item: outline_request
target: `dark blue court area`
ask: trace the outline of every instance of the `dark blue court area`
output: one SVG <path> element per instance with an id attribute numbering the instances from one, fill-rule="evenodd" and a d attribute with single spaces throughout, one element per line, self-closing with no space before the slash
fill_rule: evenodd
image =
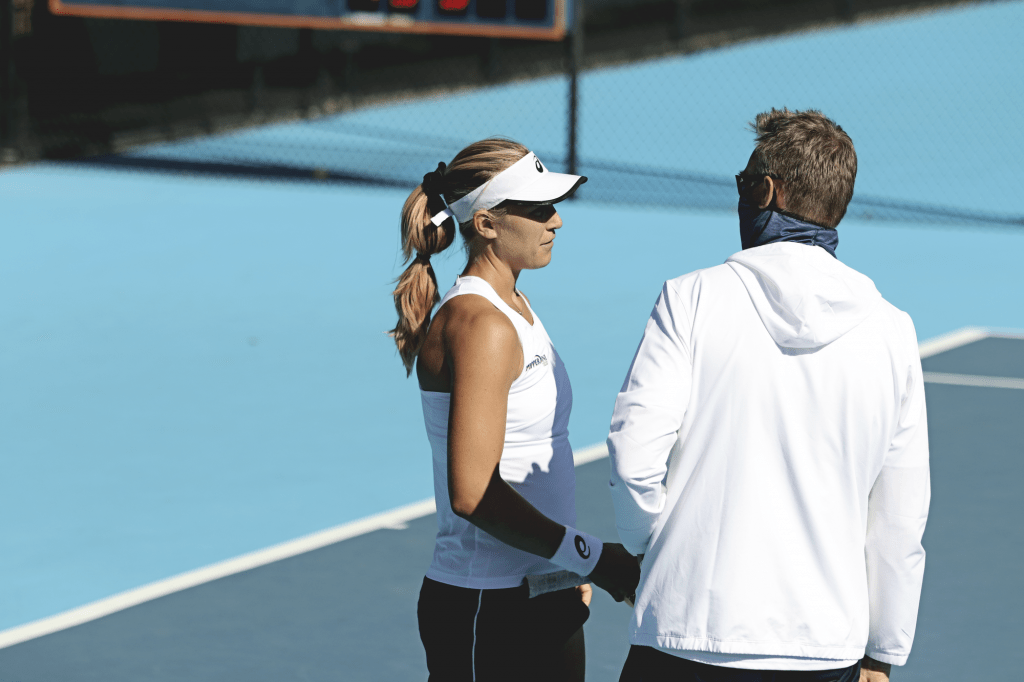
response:
<path id="1" fill-rule="evenodd" d="M 420 582 L 431 555 L 435 525 L 431 514 L 177 592 L 96 620 L 0 649 L 0 682 L 178 682 L 282 682 L 288 680 L 400 681 L 426 680 L 426 667 L 416 628 L 416 601 Z M 1024 507 L 1020 493 L 1024 474 L 1024 337 L 974 334 L 941 345 L 946 349 L 925 358 L 933 488 L 932 509 L 925 540 L 928 558 L 916 643 L 907 667 L 895 669 L 892 680 L 1015 680 L 1024 668 L 1024 570 Z M 628 647 L 625 637 L 629 609 L 597 591 L 586 630 L 589 680 L 616 680 Z M 607 491 L 607 459 L 600 458 L 577 467 L 580 527 L 608 539 L 616 537 Z"/>

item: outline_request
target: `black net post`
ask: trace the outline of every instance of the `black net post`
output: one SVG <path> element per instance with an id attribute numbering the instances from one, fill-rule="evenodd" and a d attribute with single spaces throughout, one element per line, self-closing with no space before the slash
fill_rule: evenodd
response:
<path id="1" fill-rule="evenodd" d="M 569 99 L 568 114 L 568 132 L 567 171 L 571 174 L 577 174 L 578 162 L 577 154 L 578 142 L 578 110 L 579 106 L 578 73 L 582 65 L 584 33 L 583 28 L 583 21 L 584 5 L 583 0 L 570 0 L 573 4 L 572 23 L 568 40 Z"/>
<path id="2" fill-rule="evenodd" d="M 13 144 L 12 135 L 12 117 L 13 113 L 12 98 L 14 89 L 13 84 L 13 45 L 14 31 L 13 0 L 0 0 L 0 155 L 7 157 Z"/>
<path id="3" fill-rule="evenodd" d="M 484 50 L 484 71 L 485 79 L 489 82 L 497 82 L 501 73 L 501 47 L 499 39 L 495 38 L 487 38 Z"/>
<path id="4" fill-rule="evenodd" d="M 679 43 L 685 39 L 687 30 L 688 12 L 688 6 L 689 0 L 675 0 L 674 5 L 674 20 L 670 27 L 670 38 Z"/>

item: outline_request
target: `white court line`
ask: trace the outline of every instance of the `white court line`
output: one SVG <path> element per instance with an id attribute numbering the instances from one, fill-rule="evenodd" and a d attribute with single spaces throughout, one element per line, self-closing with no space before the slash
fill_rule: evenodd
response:
<path id="1" fill-rule="evenodd" d="M 919 343 L 919 352 L 922 359 L 983 339 L 991 335 L 989 331 L 983 328 L 967 327 Z"/>
<path id="2" fill-rule="evenodd" d="M 574 463 L 577 467 L 597 460 L 608 456 L 608 452 L 606 443 L 599 443 L 574 452 Z"/>
<path id="3" fill-rule="evenodd" d="M 923 372 L 925 383 L 933 383 L 976 387 L 1014 389 L 1024 390 L 1024 379 L 1018 378 L 995 377 L 976 375 L 969 375 L 933 372 Z"/>
<path id="4" fill-rule="evenodd" d="M 1010 330 L 997 330 L 981 328 L 966 327 L 918 344 L 921 359 L 966 345 L 985 338 L 1003 338 L 1024 340 L 1024 334 Z M 1024 379 L 1005 377 L 994 377 L 978 375 L 970 375 L 923 371 L 924 382 L 942 384 L 989 388 L 1024 389 Z"/>
<path id="5" fill-rule="evenodd" d="M 321 548 L 334 543 L 377 530 L 389 528 L 402 528 L 407 522 L 435 512 L 435 500 L 431 498 L 349 523 L 341 525 L 260 550 L 177 575 L 108 597 L 56 615 L 35 621 L 0 632 L 0 649 L 91 621 L 151 600 L 274 562 Z"/>
<path id="6" fill-rule="evenodd" d="M 403 528 L 407 522 L 435 512 L 435 501 L 431 498 L 217 563 L 117 594 L 56 615 L 35 621 L 0 632 L 0 649 L 95 620 L 142 603 L 215 580 L 317 549 L 370 532 L 387 528 Z M 920 356 L 924 358 L 991 336 L 1024 338 L 1018 334 L 993 332 L 978 328 L 966 328 L 920 343 Z M 934 383 L 1005 388 L 1024 388 L 1024 380 L 1018 379 L 945 374 L 925 372 L 925 380 Z M 574 452 L 574 464 L 580 466 L 608 456 L 606 444 L 599 443 Z"/>
<path id="7" fill-rule="evenodd" d="M 431 498 L 408 505 L 220 562 L 120 593 L 61 613 L 0 632 L 0 649 L 76 626 L 176 592 L 321 548 L 338 542 L 381 529 L 402 529 L 410 521 L 435 513 L 435 500 Z M 574 464 L 579 466 L 607 456 L 606 444 L 602 443 L 585 448 L 574 453 Z"/>
<path id="8" fill-rule="evenodd" d="M 1019 329 L 999 328 L 986 328 L 987 336 L 990 337 L 1008 339 L 1024 340 L 1024 331 Z"/>

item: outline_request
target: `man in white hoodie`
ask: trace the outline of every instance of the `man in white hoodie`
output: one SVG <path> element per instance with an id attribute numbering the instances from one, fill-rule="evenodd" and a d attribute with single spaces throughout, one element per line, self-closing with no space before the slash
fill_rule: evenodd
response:
<path id="1" fill-rule="evenodd" d="M 821 681 L 888 680 L 890 665 L 905 664 L 914 638 L 925 556 L 921 543 L 930 495 L 924 386 L 914 327 L 910 317 L 883 299 L 870 279 L 836 259 L 837 227 L 853 194 L 857 163 L 852 141 L 841 128 L 818 111 L 773 111 L 756 116 L 756 148 L 737 179 L 742 250 L 721 265 L 687 274 L 665 283 L 615 405 L 609 438 L 611 488 L 619 533 L 625 547 L 643 559 L 630 632 L 631 649 L 620 680 Z"/>

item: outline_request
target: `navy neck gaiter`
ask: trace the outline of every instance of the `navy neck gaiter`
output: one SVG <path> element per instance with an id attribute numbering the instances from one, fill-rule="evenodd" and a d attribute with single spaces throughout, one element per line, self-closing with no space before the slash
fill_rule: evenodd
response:
<path id="1" fill-rule="evenodd" d="M 738 208 L 742 249 L 746 249 L 770 243 L 788 241 L 823 247 L 831 255 L 835 258 L 835 250 L 838 244 L 838 233 L 836 229 L 822 227 L 787 214 L 769 209 L 761 209 L 740 199 Z"/>

